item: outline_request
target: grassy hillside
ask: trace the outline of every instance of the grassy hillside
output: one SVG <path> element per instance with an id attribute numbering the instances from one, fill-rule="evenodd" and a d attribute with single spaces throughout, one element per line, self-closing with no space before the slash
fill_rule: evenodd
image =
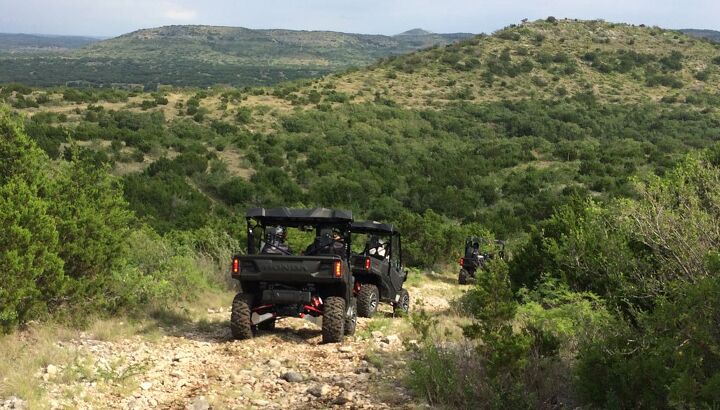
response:
<path id="1" fill-rule="evenodd" d="M 101 40 L 99 38 L 76 36 L 35 35 L 33 34 L 14 34 L 0 33 L 0 53 L 14 53 L 18 54 L 39 53 L 60 53 L 79 48 Z"/>
<path id="2" fill-rule="evenodd" d="M 282 80 L 313 77 L 355 66 L 364 66 L 386 56 L 400 54 L 435 45 L 443 45 L 467 37 L 471 34 L 435 34 L 419 30 L 410 31 L 394 37 L 345 33 L 281 30 L 253 30 L 244 28 L 205 26 L 168 26 L 159 28 L 141 30 L 91 45 L 82 49 L 60 55 L 32 56 L 7 56 L 0 62 L 0 82 L 20 82 L 33 85 L 132 84 L 148 85 L 167 84 L 182 86 L 206 86 L 216 84 L 228 84 L 238 86 L 273 84 Z"/>
<path id="3" fill-rule="evenodd" d="M 720 67 L 720 46 L 676 32 L 653 27 L 642 27 L 593 21 L 582 22 L 559 20 L 552 22 L 541 21 L 505 28 L 488 37 L 481 36 L 450 46 L 388 59 L 370 69 L 344 76 L 337 89 L 352 94 L 362 93 L 362 100 L 373 100 L 377 93 L 405 106 L 432 106 L 458 100 L 475 101 L 497 101 L 505 99 L 546 99 L 591 92 L 604 101 L 619 103 L 657 101 L 663 98 L 683 98 L 718 91 Z"/>
<path id="4" fill-rule="evenodd" d="M 255 204 L 318 204 L 351 207 L 364 216 L 398 219 L 431 211 L 446 218 L 484 224 L 503 236 L 519 234 L 534 222 L 550 215 L 553 207 L 580 193 L 603 198 L 631 195 L 630 176 L 664 171 L 690 149 L 710 146 L 720 132 L 718 66 L 720 51 L 716 46 L 671 31 L 598 22 L 540 21 L 454 44 L 383 61 L 372 68 L 317 79 L 285 83 L 272 88 L 192 90 L 166 89 L 154 94 L 116 90 L 86 91 L 72 89 L 3 91 L 10 103 L 31 115 L 30 132 L 54 157 L 71 138 L 102 152 L 119 175 L 125 175 L 128 198 L 138 212 L 151 218 L 160 230 L 201 226 L 208 221 L 208 213 L 184 219 L 164 208 L 163 202 L 174 195 L 182 195 L 188 215 L 212 205 L 220 212 Z M 169 185 L 157 179 L 165 173 L 182 176 Z M 124 41 L 143 43 L 134 35 Z M 157 194 L 155 204 L 142 203 Z M 164 193 L 145 192 L 163 187 Z M 318 45 L 328 40 L 321 34 Z"/>

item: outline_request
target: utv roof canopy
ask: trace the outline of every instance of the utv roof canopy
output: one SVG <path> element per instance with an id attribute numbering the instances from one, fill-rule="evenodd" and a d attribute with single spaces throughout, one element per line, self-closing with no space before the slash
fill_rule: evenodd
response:
<path id="1" fill-rule="evenodd" d="M 359 221 L 351 223 L 351 232 L 356 233 L 377 234 L 381 234 L 394 235 L 399 233 L 392 224 L 388 224 L 382 223 L 375 221 Z"/>
<path id="2" fill-rule="evenodd" d="M 323 208 L 303 209 L 298 209 L 282 207 L 280 208 L 252 208 L 247 211 L 246 216 L 247 219 L 254 219 L 266 225 L 291 225 L 314 224 L 350 224 L 353 220 L 352 212 L 347 210 L 340 210 Z"/>

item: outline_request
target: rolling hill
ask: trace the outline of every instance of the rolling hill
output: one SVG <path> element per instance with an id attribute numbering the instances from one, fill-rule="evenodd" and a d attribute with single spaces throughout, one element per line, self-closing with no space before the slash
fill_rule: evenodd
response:
<path id="1" fill-rule="evenodd" d="M 162 204 L 175 194 L 191 209 L 224 209 L 260 204 L 319 204 L 349 207 L 368 217 L 396 220 L 406 213 L 421 214 L 431 211 L 446 218 L 481 223 L 504 236 L 518 234 L 579 192 L 601 198 L 629 195 L 632 175 L 662 172 L 690 150 L 712 145 L 720 134 L 720 46 L 673 31 L 596 21 L 544 20 L 506 28 L 488 36 L 478 36 L 451 44 L 386 59 L 366 68 L 279 84 L 271 87 L 194 89 L 162 87 L 155 94 L 117 89 L 28 90 L 23 87 L 5 87 L 0 94 L 17 109 L 32 115 L 28 132 L 56 158 L 70 139 L 97 150 L 112 162 L 116 173 L 127 178 L 127 197 L 138 213 L 152 220 L 161 231 L 177 228 L 174 221 L 204 221 L 211 213 L 193 218 L 171 218 Z M 140 32 L 85 48 L 80 52 L 101 55 L 115 42 L 130 43 L 123 48 L 142 54 L 143 46 L 168 30 Z M 319 50 L 332 50 L 339 37 L 316 32 L 314 40 Z M 223 39 L 217 37 L 215 52 L 229 59 L 243 59 L 242 50 L 222 49 Z M 298 34 L 273 31 L 272 35 L 289 45 Z M 185 33 L 190 39 L 205 35 L 195 29 Z M 262 44 L 268 33 L 264 33 L 254 44 Z M 414 30 L 405 36 L 426 36 Z M 345 42 L 357 41 L 357 37 L 343 37 Z M 166 41 L 177 41 L 177 32 Z"/>
<path id="2" fill-rule="evenodd" d="M 323 81 L 336 83 L 338 90 L 353 95 L 360 100 L 374 100 L 377 93 L 401 105 L 418 107 L 442 105 L 459 101 L 489 101 L 556 98 L 589 92 L 601 100 L 619 103 L 681 99 L 720 91 L 720 46 L 674 31 L 659 28 L 591 21 L 556 20 L 552 23 L 541 21 L 508 27 L 489 36 L 480 36 L 447 46 L 386 59 L 368 69 L 349 73 L 339 81 L 330 78 Z"/>
<path id="3" fill-rule="evenodd" d="M 94 37 L 74 36 L 44 35 L 28 34 L 16 34 L 0 33 L 0 53 L 12 53 L 16 54 L 39 53 L 60 53 L 79 48 L 102 40 Z"/>
<path id="4" fill-rule="evenodd" d="M 137 31 L 59 55 L 5 56 L 0 61 L 0 82 L 18 82 L 34 85 L 90 85 L 169 84 L 181 86 L 207 86 L 217 84 L 240 86 L 268 85 L 283 80 L 313 77 L 349 68 L 367 65 L 382 57 L 401 54 L 436 45 L 444 45 L 473 35 L 467 34 L 436 34 L 420 30 L 413 30 L 394 36 L 352 34 L 323 31 L 260 30 L 232 27 L 200 26 L 168 26 Z"/>
<path id="5" fill-rule="evenodd" d="M 720 42 L 720 31 L 713 30 L 691 29 L 683 29 L 678 31 L 691 36 L 700 38 L 704 38 L 716 42 Z"/>

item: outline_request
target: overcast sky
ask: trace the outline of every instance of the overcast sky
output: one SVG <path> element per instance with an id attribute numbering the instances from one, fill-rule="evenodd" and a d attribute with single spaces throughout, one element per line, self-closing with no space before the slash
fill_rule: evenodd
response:
<path id="1" fill-rule="evenodd" d="M 327 30 L 362 33 L 394 34 L 413 28 L 422 28 L 436 32 L 490 32 L 525 18 L 535 19 L 550 16 L 589 19 L 599 18 L 615 22 L 641 23 L 669 28 L 706 28 L 720 30 L 720 0 L 438 0 L 215 0 L 195 1 L 187 0 L 0 0 L 0 32 L 106 36 L 114 36 L 139 29 L 174 24 L 199 24 L 237 26 L 253 28 L 280 28 L 314 30 Z"/>

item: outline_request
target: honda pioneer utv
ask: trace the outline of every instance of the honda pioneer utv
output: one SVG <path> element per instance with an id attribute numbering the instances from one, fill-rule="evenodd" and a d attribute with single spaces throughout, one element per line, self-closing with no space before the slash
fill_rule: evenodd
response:
<path id="1" fill-rule="evenodd" d="M 476 273 L 478 269 L 484 268 L 488 261 L 496 257 L 505 258 L 505 241 L 499 240 L 492 241 L 482 238 L 473 236 L 466 238 L 464 257 L 458 261 L 461 267 L 458 278 L 458 284 L 465 284 L 476 279 Z M 484 244 L 488 248 L 492 246 L 497 252 L 487 252 L 483 253 L 481 248 Z"/>
<path id="2" fill-rule="evenodd" d="M 351 226 L 351 233 L 356 234 L 364 234 L 368 238 L 364 250 L 360 253 L 352 256 L 352 269 L 355 279 L 354 293 L 357 297 L 358 315 L 362 317 L 372 317 L 377 310 L 379 302 L 392 303 L 395 313 L 407 313 L 409 309 L 410 299 L 408 291 L 402 287 L 407 276 L 402 263 L 402 256 L 401 235 L 393 225 L 370 221 L 354 222 Z"/>
<path id="3" fill-rule="evenodd" d="M 351 211 L 324 209 L 253 208 L 247 211 L 247 255 L 234 255 L 232 262 L 232 277 L 240 282 L 241 291 L 234 298 L 231 315 L 231 329 L 234 339 L 247 339 L 252 337 L 255 329 L 272 330 L 278 317 L 296 317 L 305 318 L 317 324 L 321 322 L 323 343 L 340 342 L 345 335 L 353 335 L 356 324 L 356 299 L 353 293 L 354 281 L 350 267 L 350 227 L 353 220 Z M 285 243 L 288 228 L 297 228 L 301 236 L 306 236 L 313 232 L 315 238 L 302 255 L 296 255 Z"/>

